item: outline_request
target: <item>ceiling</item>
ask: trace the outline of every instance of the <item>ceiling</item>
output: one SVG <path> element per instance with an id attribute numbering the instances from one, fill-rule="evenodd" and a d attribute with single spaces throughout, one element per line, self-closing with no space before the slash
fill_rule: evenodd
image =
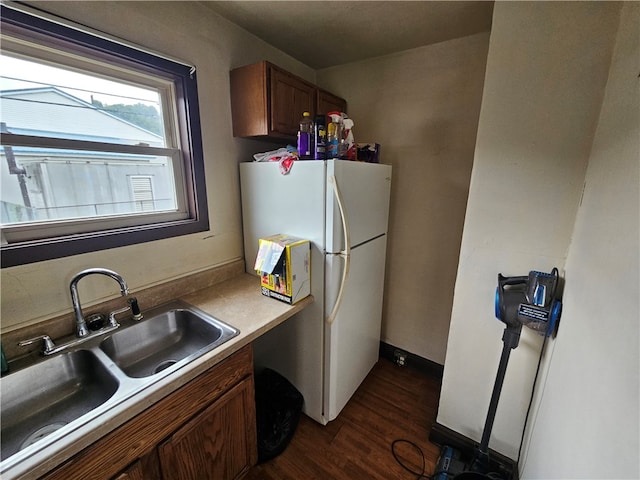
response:
<path id="1" fill-rule="evenodd" d="M 275 47 L 314 69 L 320 69 L 353 62 L 466 36 L 491 30 L 493 2 L 487 1 L 294 1 L 275 1 L 202 1 L 207 7 Z"/>

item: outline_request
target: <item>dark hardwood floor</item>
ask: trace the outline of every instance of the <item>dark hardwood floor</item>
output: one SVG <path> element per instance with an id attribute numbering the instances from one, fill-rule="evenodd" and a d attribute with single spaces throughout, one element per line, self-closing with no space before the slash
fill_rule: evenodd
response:
<path id="1" fill-rule="evenodd" d="M 431 425 L 435 422 L 441 382 L 439 377 L 420 372 L 410 366 L 400 367 L 382 357 L 337 418 L 324 427 L 302 414 L 295 436 L 284 452 L 279 456 L 253 468 L 244 479 L 251 480 L 405 480 L 418 478 L 397 463 L 391 449 L 392 442 L 397 439 L 406 439 L 416 444 L 424 452 L 426 476 L 432 475 L 439 453 L 439 447 L 428 441 Z M 422 468 L 422 460 L 419 453 L 410 444 L 397 443 L 396 452 L 407 466 L 418 473 Z"/>

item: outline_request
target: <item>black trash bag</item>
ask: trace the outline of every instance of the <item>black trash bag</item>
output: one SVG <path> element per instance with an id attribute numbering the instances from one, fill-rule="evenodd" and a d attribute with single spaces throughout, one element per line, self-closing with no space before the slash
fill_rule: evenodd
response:
<path id="1" fill-rule="evenodd" d="M 271 369 L 265 368 L 255 379 L 256 412 L 258 455 L 258 464 L 275 457 L 284 451 L 294 434 L 298 423 L 304 400 L 302 394 L 284 377 Z"/>

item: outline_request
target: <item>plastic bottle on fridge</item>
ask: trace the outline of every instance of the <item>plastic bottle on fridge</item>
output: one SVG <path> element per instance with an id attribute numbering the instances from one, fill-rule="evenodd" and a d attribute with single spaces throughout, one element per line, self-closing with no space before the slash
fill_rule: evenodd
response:
<path id="1" fill-rule="evenodd" d="M 313 136 L 313 121 L 311 120 L 309 112 L 304 112 L 299 127 L 297 145 L 299 159 L 313 159 L 313 144 L 312 140 Z"/>
<path id="2" fill-rule="evenodd" d="M 313 158 L 317 160 L 324 160 L 326 157 L 326 122 L 325 115 L 321 114 L 315 116 L 314 126 L 313 149 L 314 154 Z"/>
<path id="3" fill-rule="evenodd" d="M 331 121 L 327 126 L 327 136 L 326 159 L 339 158 L 339 146 L 342 134 L 341 122 L 342 118 L 340 112 L 330 112 L 327 114 Z"/>

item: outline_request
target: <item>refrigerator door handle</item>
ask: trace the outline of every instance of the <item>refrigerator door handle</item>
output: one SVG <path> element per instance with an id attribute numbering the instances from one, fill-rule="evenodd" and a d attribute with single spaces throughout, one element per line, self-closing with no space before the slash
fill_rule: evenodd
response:
<path id="1" fill-rule="evenodd" d="M 345 260 L 342 274 L 342 278 L 340 288 L 334 306 L 326 320 L 326 324 L 331 325 L 335 319 L 343 297 L 350 266 L 350 238 L 347 220 L 341 195 L 334 175 L 329 175 L 328 180 L 331 185 L 340 213 L 344 235 L 345 248 L 338 254 Z"/>

